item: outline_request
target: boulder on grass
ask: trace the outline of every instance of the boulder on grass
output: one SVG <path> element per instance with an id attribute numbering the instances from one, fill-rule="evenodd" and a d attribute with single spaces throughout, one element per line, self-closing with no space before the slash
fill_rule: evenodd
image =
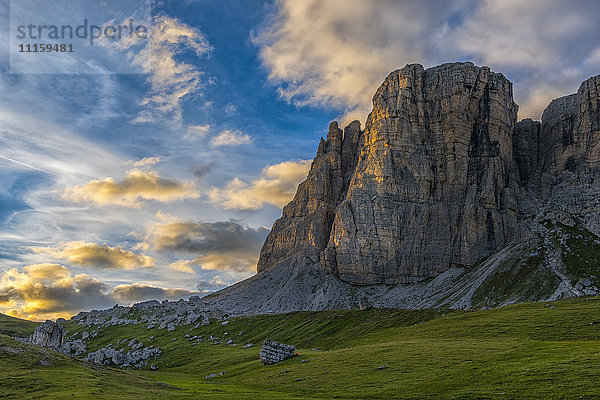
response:
<path id="1" fill-rule="evenodd" d="M 280 362 L 296 355 L 296 350 L 295 346 L 281 343 L 277 342 L 273 340 L 265 340 L 262 346 L 259 354 L 260 360 L 263 364 L 268 365 Z"/>
<path id="2" fill-rule="evenodd" d="M 33 333 L 28 339 L 29 342 L 35 345 L 46 347 L 55 348 L 59 348 L 63 343 L 64 329 L 62 325 L 58 324 L 53 321 L 48 320 L 36 327 Z"/>

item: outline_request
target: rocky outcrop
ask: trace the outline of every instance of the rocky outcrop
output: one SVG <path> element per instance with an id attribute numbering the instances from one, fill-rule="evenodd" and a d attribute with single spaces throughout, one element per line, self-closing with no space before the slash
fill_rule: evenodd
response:
<path id="1" fill-rule="evenodd" d="M 516 158 L 520 168 L 521 176 L 525 176 L 539 180 L 542 174 L 559 175 L 565 172 L 576 172 L 580 170 L 597 167 L 600 163 L 600 75 L 589 79 L 582 83 L 577 93 L 552 100 L 543 113 L 541 123 L 530 120 L 522 120 L 517 126 L 514 137 Z"/>
<path id="2" fill-rule="evenodd" d="M 265 340 L 262 346 L 259 354 L 260 360 L 263 364 L 268 365 L 280 362 L 292 357 L 296 354 L 295 346 L 281 343 L 277 342 L 273 340 Z"/>
<path id="3" fill-rule="evenodd" d="M 542 117 L 542 145 L 545 156 L 543 171 L 554 175 L 565 170 L 574 171 L 580 168 L 590 168 L 600 165 L 600 106 L 599 102 L 600 94 L 600 75 L 589 79 L 582 83 L 577 93 L 553 100 L 544 111 Z"/>
<path id="4" fill-rule="evenodd" d="M 79 339 L 71 341 L 66 341 L 59 347 L 58 351 L 64 354 L 72 356 L 78 356 L 84 354 L 86 351 L 86 345 L 84 344 L 82 339 Z"/>
<path id="5" fill-rule="evenodd" d="M 35 345 L 53 348 L 58 349 L 63 343 L 64 330 L 63 326 L 54 322 L 54 321 L 47 320 L 36 328 L 32 334 L 28 339 L 29 342 Z"/>
<path id="6" fill-rule="evenodd" d="M 341 131 L 335 121 L 330 124 L 326 140 L 321 139 L 318 149 L 307 178 L 299 187 L 294 198 L 283 210 L 282 217 L 276 221 L 262 248 L 257 268 L 259 272 L 266 270 L 286 258 L 299 254 L 305 255 L 318 262 L 320 253 L 326 248 L 330 238 L 330 233 L 336 209 L 346 193 L 358 156 L 358 147 L 361 133 L 359 121 L 355 121 Z"/>
<path id="7" fill-rule="evenodd" d="M 160 349 L 153 346 L 149 346 L 142 349 L 138 349 L 131 351 L 119 350 L 109 347 L 102 348 L 94 352 L 90 352 L 87 356 L 87 360 L 98 364 L 107 365 L 114 365 L 126 368 L 132 367 L 139 368 L 145 366 L 150 358 L 155 359 L 162 353 Z"/>
<path id="8" fill-rule="evenodd" d="M 520 121 L 516 124 L 515 133 L 513 137 L 513 154 L 519 170 L 519 175 L 522 185 L 525 186 L 531 181 L 539 178 L 540 168 L 543 164 L 541 146 L 541 123 L 528 118 Z"/>
<path id="9" fill-rule="evenodd" d="M 373 109 L 362 132 L 356 120 L 342 132 L 333 122 L 326 141 L 322 141 L 306 181 L 301 184 L 295 198 L 284 210 L 282 218 L 276 222 L 262 250 L 257 270 L 261 272 L 301 252 L 347 282 L 355 284 L 410 283 L 436 276 L 455 266 L 473 264 L 523 236 L 524 230 L 518 219 L 518 200 L 522 193 L 518 168 L 513 155 L 513 138 L 518 108 L 512 98 L 512 84 L 502 75 L 469 63 L 455 63 L 427 69 L 415 64 L 393 72 L 385 80 L 373 98 Z"/>
<path id="10" fill-rule="evenodd" d="M 529 120 L 521 121 L 517 126 L 514 137 L 516 158 L 522 180 L 525 178 L 527 186 L 543 207 L 554 206 L 558 207 L 582 221 L 587 228 L 596 234 L 600 234 L 600 76 L 595 76 L 583 82 L 576 93 L 553 100 L 543 112 L 541 123 Z"/>
<path id="11" fill-rule="evenodd" d="M 346 282 L 362 284 L 415 282 L 438 275 L 456 265 L 470 265 L 497 251 L 521 234 L 517 214 L 516 198 L 519 188 L 513 156 L 511 135 L 516 122 L 517 105 L 512 101 L 512 84 L 503 76 L 469 64 L 450 64 L 426 70 L 419 65 L 410 65 L 389 75 L 373 97 L 374 108 L 366 122 L 362 151 L 345 199 L 337 209 L 329 244 L 323 260 L 324 266 Z"/>

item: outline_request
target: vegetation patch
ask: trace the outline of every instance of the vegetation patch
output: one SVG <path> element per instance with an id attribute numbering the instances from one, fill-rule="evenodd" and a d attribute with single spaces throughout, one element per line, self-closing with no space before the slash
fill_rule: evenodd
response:
<path id="1" fill-rule="evenodd" d="M 537 301 L 548 298 L 560 284 L 560 279 L 546 266 L 545 256 L 543 247 L 539 245 L 540 241 L 536 240 L 533 246 L 526 247 L 521 251 L 514 254 L 506 260 L 492 273 L 486 279 L 477 289 L 473 296 L 472 302 L 475 307 L 495 307 L 522 300 Z"/>
<path id="2" fill-rule="evenodd" d="M 133 339 L 162 348 L 162 355 L 152 362 L 158 368 L 126 371 L 83 362 L 3 337 L 0 347 L 19 347 L 24 354 L 1 353 L 0 358 L 0 385 L 6 398 L 109 398 L 328 399 L 336 398 L 469 399 L 517 398 L 532 399 L 599 398 L 600 389 L 596 383 L 600 378 L 600 297 L 512 305 L 492 310 L 469 311 L 449 310 L 399 310 L 383 309 L 307 312 L 214 320 L 207 326 L 179 325 L 174 331 L 146 329 L 145 325 L 119 325 L 102 328 L 81 326 L 68 322 L 64 328 L 79 337 L 82 331 L 96 330 L 98 335 L 87 340 L 90 350 Z M 261 344 L 267 338 L 296 346 L 299 355 L 277 364 L 265 366 L 257 359 Z"/>

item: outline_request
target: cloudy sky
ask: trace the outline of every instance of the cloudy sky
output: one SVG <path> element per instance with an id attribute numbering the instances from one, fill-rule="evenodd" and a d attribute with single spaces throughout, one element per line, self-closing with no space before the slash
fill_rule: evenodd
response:
<path id="1" fill-rule="evenodd" d="M 597 1 L 527 0 L 387 1 L 383 0 L 179 1 L 89 1 L 0 0 L 0 312 L 36 319 L 71 315 L 86 310 L 150 299 L 175 299 L 217 290 L 254 274 L 260 246 L 271 226 L 307 172 L 319 141 L 331 120 L 365 120 L 374 91 L 388 73 L 411 62 L 429 67 L 443 62 L 470 61 L 503 73 L 512 81 L 521 117 L 538 118 L 550 99 L 576 91 L 581 81 L 600 72 L 600 6 Z M 91 47 L 83 38 L 63 41 L 75 45 L 75 53 L 18 54 L 17 25 L 24 21 L 39 25 L 57 23 L 79 25 L 85 17 L 105 28 L 133 20 L 148 27 L 148 37 L 99 38 Z M 29 36 L 20 43 L 36 43 Z"/>

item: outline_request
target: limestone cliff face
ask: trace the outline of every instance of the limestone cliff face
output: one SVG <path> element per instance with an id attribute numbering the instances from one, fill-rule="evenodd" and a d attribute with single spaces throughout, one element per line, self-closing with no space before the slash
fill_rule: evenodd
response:
<path id="1" fill-rule="evenodd" d="M 583 82 L 577 93 L 555 99 L 544 110 L 541 123 L 529 120 L 519 121 L 514 137 L 516 158 L 520 171 L 521 178 L 540 202 L 545 205 L 554 204 L 581 220 L 590 231 L 600 235 L 600 76 L 595 76 Z"/>
<path id="2" fill-rule="evenodd" d="M 464 64 L 449 64 L 426 70 L 421 65 L 410 65 L 389 75 L 373 97 L 374 107 L 366 124 L 361 154 L 346 197 L 337 209 L 329 244 L 323 258 L 324 266 L 347 282 L 363 284 L 415 282 L 437 275 L 457 264 L 470 265 L 506 245 L 519 232 L 515 195 L 519 188 L 512 152 L 511 134 L 515 126 L 518 108 L 512 99 L 512 84 L 503 76 L 468 63 Z"/>
<path id="3" fill-rule="evenodd" d="M 542 114 L 542 123 L 528 119 L 519 122 L 514 135 L 515 157 L 519 167 L 522 180 L 526 181 L 534 180 L 534 184 L 541 179 L 543 174 L 559 175 L 566 171 L 574 172 L 596 167 L 600 164 L 600 75 L 589 79 L 582 83 L 577 93 L 565 96 L 552 100 Z"/>
<path id="4" fill-rule="evenodd" d="M 565 197 L 569 190 L 556 191 L 557 176 L 567 171 L 589 170 L 600 163 L 600 103 L 598 99 L 600 76 L 585 82 L 576 94 L 553 101 L 545 111 L 542 123 L 529 120 L 516 122 L 518 107 L 513 100 L 511 83 L 503 75 L 469 63 L 453 63 L 427 69 L 415 64 L 392 72 L 373 96 L 373 108 L 362 131 L 357 120 L 342 131 L 332 122 L 326 140 L 322 140 L 306 181 L 300 185 L 293 201 L 284 208 L 282 217 L 276 222 L 262 249 L 257 271 L 263 272 L 292 257 L 302 255 L 346 282 L 355 284 L 410 283 L 437 276 L 453 267 L 473 265 L 510 244 L 522 242 L 531 231 L 523 217 L 534 212 L 541 202 Z M 581 186 L 580 180 L 589 175 L 577 175 L 577 182 L 566 184 L 569 188 Z M 594 203 L 592 190 L 585 201 Z"/>
<path id="5" fill-rule="evenodd" d="M 341 200 L 345 196 L 350 178 L 355 168 L 357 158 L 359 138 L 361 134 L 360 125 L 357 121 L 351 124 L 343 131 L 339 129 L 336 121 L 330 124 L 327 140 L 321 139 L 316 155 L 306 180 L 300 184 L 294 198 L 283 210 L 282 217 L 276 221 L 262 248 L 257 268 L 259 272 L 268 269 L 284 259 L 297 254 L 302 254 L 308 256 L 315 262 L 319 262 L 319 253 L 324 250 L 328 242 L 336 208 Z"/>

